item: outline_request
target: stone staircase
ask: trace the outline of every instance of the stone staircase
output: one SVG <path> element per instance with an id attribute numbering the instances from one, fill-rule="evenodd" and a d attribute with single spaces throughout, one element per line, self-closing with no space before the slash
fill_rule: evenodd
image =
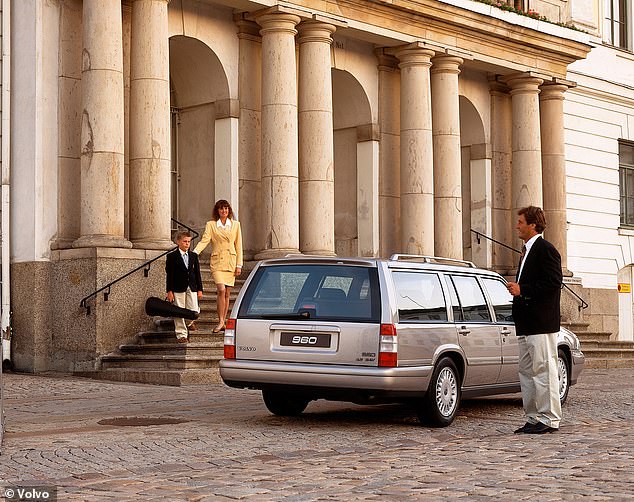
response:
<path id="1" fill-rule="evenodd" d="M 217 325 L 216 302 L 216 289 L 207 265 L 202 273 L 204 293 L 200 305 L 201 310 L 200 317 L 196 320 L 197 330 L 189 332 L 189 341 L 185 344 L 177 342 L 172 319 L 154 317 L 154 329 L 138 333 L 135 343 L 120 345 L 117 351 L 102 357 L 100 361 L 101 370 L 80 373 L 81 376 L 107 380 L 177 386 L 188 384 L 205 384 L 220 381 L 218 363 L 223 357 L 224 333 L 212 333 L 213 328 Z M 230 311 L 246 278 L 252 267 L 245 267 L 241 278 L 237 279 L 230 297 Z"/>
<path id="2" fill-rule="evenodd" d="M 566 327 L 575 333 L 581 341 L 581 348 L 586 358 L 585 368 L 634 368 L 634 342 L 630 341 L 619 341 L 611 339 L 613 333 L 598 331 L 588 331 L 589 323 L 579 322 L 573 323 L 561 323 Z"/>

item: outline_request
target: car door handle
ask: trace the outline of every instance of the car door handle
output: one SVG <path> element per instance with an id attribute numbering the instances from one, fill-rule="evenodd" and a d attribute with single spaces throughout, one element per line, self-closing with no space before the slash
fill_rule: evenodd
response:
<path id="1" fill-rule="evenodd" d="M 471 331 L 464 326 L 462 326 L 459 330 L 458 328 L 458 333 L 464 336 L 468 335 L 470 332 Z"/>
<path id="2" fill-rule="evenodd" d="M 504 328 L 505 329 L 501 329 L 500 334 L 505 336 L 510 335 L 511 335 L 511 330 Z"/>

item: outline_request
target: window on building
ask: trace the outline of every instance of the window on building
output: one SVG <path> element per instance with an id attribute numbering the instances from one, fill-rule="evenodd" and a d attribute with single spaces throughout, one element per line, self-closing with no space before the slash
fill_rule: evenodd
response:
<path id="1" fill-rule="evenodd" d="M 619 165 L 620 187 L 620 203 L 621 225 L 628 226 L 634 227 L 634 142 L 626 141 L 619 141 Z"/>
<path id="2" fill-rule="evenodd" d="M 633 10 L 633 0 L 606 0 L 606 7 L 605 32 L 604 37 L 606 42 L 612 46 L 634 51 L 632 37 L 634 15 Z"/>

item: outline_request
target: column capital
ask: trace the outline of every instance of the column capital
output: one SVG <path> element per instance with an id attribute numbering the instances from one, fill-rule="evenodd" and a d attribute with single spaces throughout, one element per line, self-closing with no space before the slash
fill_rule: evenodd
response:
<path id="1" fill-rule="evenodd" d="M 460 66 L 464 61 L 464 59 L 458 56 L 443 54 L 435 56 L 431 60 L 432 64 L 431 73 L 443 73 L 460 74 Z"/>
<path id="2" fill-rule="evenodd" d="M 501 78 L 500 76 L 493 74 L 488 74 L 487 77 L 489 84 L 490 93 L 493 95 L 504 95 L 508 96 L 510 89 L 505 83 L 500 80 Z"/>
<path id="3" fill-rule="evenodd" d="M 261 42 L 260 30 L 260 26 L 254 21 L 247 17 L 247 13 L 242 13 L 234 14 L 234 22 L 237 27 L 238 39 L 246 39 L 257 42 Z"/>
<path id="4" fill-rule="evenodd" d="M 539 93 L 539 87 L 544 81 L 544 79 L 529 73 L 522 73 L 520 74 L 515 74 L 502 77 L 502 82 L 508 85 L 511 88 L 510 95 L 519 94 L 526 94 Z"/>
<path id="5" fill-rule="evenodd" d="M 416 66 L 420 66 L 431 67 L 431 59 L 436 53 L 434 50 L 419 43 L 415 43 L 399 48 L 394 51 L 394 55 L 400 60 L 399 68 L 401 68 Z"/>
<path id="6" fill-rule="evenodd" d="M 569 87 L 567 85 L 550 82 L 541 85 L 540 90 L 540 101 L 553 100 L 563 100 L 565 91 L 567 91 Z"/>
<path id="7" fill-rule="evenodd" d="M 386 52 L 387 48 L 383 47 L 379 47 L 374 50 L 375 55 L 378 61 L 378 69 L 381 71 L 398 71 L 398 65 L 399 61 L 395 56 Z"/>
<path id="8" fill-rule="evenodd" d="M 302 18 L 299 14 L 287 9 L 277 8 L 272 8 L 254 14 L 253 17 L 258 24 L 262 27 L 259 34 L 263 35 L 266 33 L 282 32 L 291 33 L 293 36 L 297 34 L 296 26 L 301 22 Z"/>
<path id="9" fill-rule="evenodd" d="M 332 44 L 332 35 L 336 30 L 336 26 L 329 23 L 317 20 L 309 20 L 301 22 L 298 27 L 299 36 L 298 40 L 299 44 L 310 42 Z"/>

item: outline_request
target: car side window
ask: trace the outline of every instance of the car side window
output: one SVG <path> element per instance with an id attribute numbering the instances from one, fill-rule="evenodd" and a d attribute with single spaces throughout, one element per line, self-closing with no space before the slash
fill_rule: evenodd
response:
<path id="1" fill-rule="evenodd" d="M 448 284 L 449 293 L 452 305 L 453 315 L 454 322 L 463 321 L 464 319 L 461 306 L 457 294 L 455 285 L 453 281 L 449 279 Z"/>
<path id="2" fill-rule="evenodd" d="M 393 278 L 396 290 L 399 318 L 401 322 L 412 321 L 448 321 L 446 304 L 438 274 L 410 272 L 393 272 Z"/>
<path id="3" fill-rule="evenodd" d="M 487 291 L 495 313 L 496 321 L 499 322 L 513 322 L 512 313 L 512 302 L 513 298 L 502 281 L 495 279 L 487 278 L 483 278 L 483 282 Z"/>
<path id="4" fill-rule="evenodd" d="M 465 276 L 455 275 L 450 277 L 455 285 L 462 309 L 463 317 L 463 321 L 470 322 L 490 322 L 491 320 L 489 309 L 482 290 L 476 278 L 472 276 Z"/>

